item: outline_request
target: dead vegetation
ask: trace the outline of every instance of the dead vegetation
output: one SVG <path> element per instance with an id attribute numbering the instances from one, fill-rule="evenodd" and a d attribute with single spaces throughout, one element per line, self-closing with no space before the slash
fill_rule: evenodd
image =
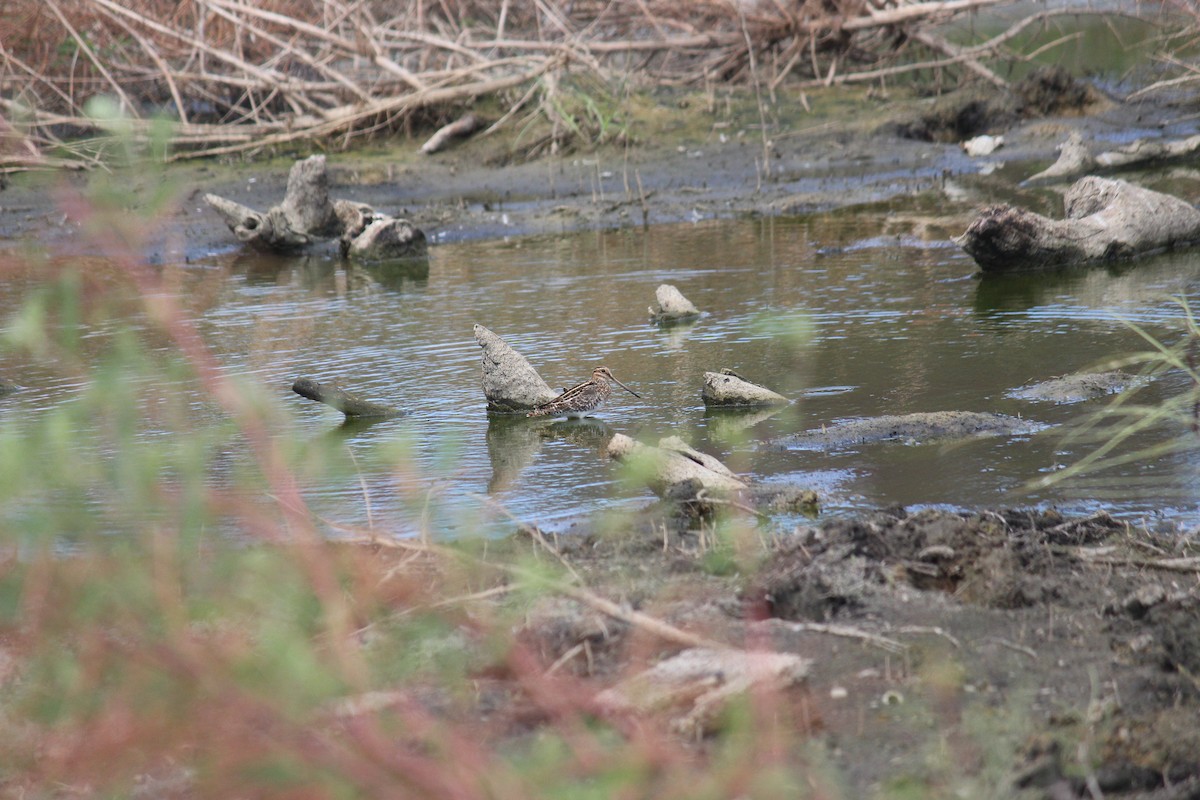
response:
<path id="1" fill-rule="evenodd" d="M 1000 34 L 968 46 L 943 38 L 940 25 L 1003 0 L 742 0 L 704 0 L 683 4 L 657 0 L 505 0 L 497 4 L 463 0 L 421 0 L 405 3 L 281 0 L 253 3 L 236 0 L 76 0 L 15 0 L 6 10 L 0 48 L 0 169 L 88 165 L 103 159 L 94 148 L 71 143 L 95 127 L 90 98 L 112 97 L 138 136 L 150 137 L 153 118 L 173 120 L 173 158 L 257 151 L 305 140 L 338 149 L 357 137 L 419 123 L 444 124 L 481 96 L 498 100 L 491 127 L 547 122 L 548 133 L 522 145 L 533 155 L 578 136 L 591 142 L 620 134 L 604 98 L 632 85 L 752 86 L 762 101 L 785 83 L 800 88 L 855 82 L 884 82 L 906 73 L 923 72 L 951 82 L 970 75 L 1001 86 L 1006 80 L 985 62 L 1023 58 L 1006 49 L 1014 38 L 1068 10 L 1045 11 L 1028 16 Z"/>

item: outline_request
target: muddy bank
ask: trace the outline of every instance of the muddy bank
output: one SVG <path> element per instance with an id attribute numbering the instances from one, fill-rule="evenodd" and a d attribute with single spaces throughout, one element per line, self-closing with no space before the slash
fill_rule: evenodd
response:
<path id="1" fill-rule="evenodd" d="M 767 550 L 738 554 L 694 532 L 663 539 L 653 528 L 624 540 L 588 536 L 559 541 L 565 555 L 605 595 L 632 598 L 640 610 L 713 641 L 760 646 L 811 660 L 804 688 L 789 690 L 790 703 L 803 700 L 808 727 L 795 757 L 820 762 L 850 797 L 909 796 L 1082 797 L 1091 783 L 1110 796 L 1129 798 L 1195 797 L 1200 788 L 1200 730 L 1194 723 L 1200 699 L 1194 676 L 1200 668 L 1200 605 L 1193 588 L 1200 564 L 1195 543 L 1131 528 L 1103 513 L 1069 520 L 1054 511 L 1004 510 L 970 513 L 892 509 L 854 519 L 833 520 L 777 537 Z M 569 601 L 556 601 L 532 616 L 521 633 L 550 664 L 567 655 L 569 669 L 604 686 L 646 662 L 644 632 L 630 626 L 597 624 L 594 610 Z M 589 657 L 571 657 L 569 651 L 586 639 Z"/>
<path id="2" fill-rule="evenodd" d="M 888 103 L 843 88 L 837 92 L 806 94 L 808 109 L 781 96 L 767 137 L 762 136 L 759 113 L 751 97 L 734 95 L 715 108 L 702 93 L 659 91 L 627 123 L 630 134 L 622 144 L 524 162 L 514 155 L 514 141 L 499 136 L 460 140 L 431 156 L 420 152 L 421 133 L 329 158 L 330 187 L 339 196 L 412 221 L 433 243 L 468 239 L 688 221 L 754 214 L 769 215 L 810 213 L 906 197 L 906 225 L 925 238 L 947 239 L 963 232 L 973 208 L 983 203 L 1024 198 L 1029 207 L 1050 212 L 1054 191 L 1021 189 L 1017 185 L 1056 159 L 1058 146 L 1072 130 L 1089 139 L 1110 137 L 1112 131 L 1135 132 L 1147 138 L 1178 138 L 1191 132 L 1188 117 L 1173 99 L 1156 97 L 1129 104 L 1094 101 L 1084 107 L 1047 105 L 1040 115 L 1014 112 L 1011 102 L 981 108 L 975 91 L 933 98 L 904 97 L 899 90 Z M 191 259 L 235 246 L 218 217 L 202 203 L 207 192 L 253 207 L 268 207 L 284 194 L 288 169 L 301 152 L 287 151 L 274 160 L 220 161 L 170 166 L 166 179 L 176 187 L 181 207 L 151 236 L 151 257 L 168 258 L 181 247 Z M 60 188 L 86 188 L 90 175 L 16 175 L 0 196 L 0 239 L 70 240 L 74 232 L 55 204 Z M 1004 134 L 1004 148 L 986 157 L 970 157 L 959 142 L 976 133 Z M 164 179 L 155 169 L 121 176 L 126 185 L 151 189 Z M 964 116 L 973 122 L 961 130 Z"/>

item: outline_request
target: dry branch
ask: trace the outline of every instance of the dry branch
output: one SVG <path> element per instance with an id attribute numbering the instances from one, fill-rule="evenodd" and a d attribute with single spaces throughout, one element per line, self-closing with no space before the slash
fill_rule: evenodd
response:
<path id="1" fill-rule="evenodd" d="M 1200 135 L 1173 140 L 1139 139 L 1117 149 L 1093 154 L 1080 133 L 1075 130 L 1058 148 L 1060 155 L 1057 161 L 1047 169 L 1025 180 L 1023 185 L 1037 185 L 1077 177 L 1098 167 L 1107 170 L 1116 170 L 1132 166 L 1141 166 L 1151 162 L 1162 162 L 1194 156 L 1200 149 Z"/>
<path id="2" fill-rule="evenodd" d="M 604 82 L 615 74 L 668 84 L 753 80 L 775 88 L 791 73 L 801 81 L 836 82 L 871 79 L 930 66 L 962 67 L 998 84 L 997 74 L 987 64 L 1020 29 L 1057 11 L 1036 14 L 981 45 L 951 45 L 935 33 L 936 25 L 1003 0 L 936 0 L 875 5 L 842 0 L 747 4 L 704 0 L 683 4 L 662 0 L 509 0 L 498 9 L 480 0 L 390 7 L 393 17 L 372 4 L 247 3 L 230 0 L 128 0 L 12 0 L 8 15 L 27 22 L 36 35 L 0 38 L 0 106 L 8 120 L 22 119 L 22 135 L 44 146 L 94 129 L 80 109 L 98 90 L 115 94 L 134 121 L 135 136 L 149 137 L 148 117 L 158 113 L 177 119 L 175 158 L 251 151 L 296 141 L 335 138 L 342 146 L 354 136 L 393 126 L 426 109 L 441 123 L 457 118 L 474 99 L 520 88 L 523 106 L 543 75 L 550 75 L 545 92 L 570 70 L 584 70 Z M 932 61 L 900 44 L 942 56 Z M 67 58 L 60 51 L 66 41 L 79 55 Z M 553 102 L 533 106 L 551 117 Z M 572 135 L 566 125 L 556 135 Z"/>
<path id="3" fill-rule="evenodd" d="M 468 136 L 479 128 L 481 123 L 476 115 L 469 113 L 442 127 L 421 146 L 422 153 L 431 154 L 443 149 L 451 139 Z"/>
<path id="4" fill-rule="evenodd" d="M 1065 220 L 1054 220 L 1028 210 L 1005 205 L 992 206 L 982 210 L 958 241 L 986 273 L 1047 268 L 1061 265 L 1106 262 L 1200 242 L 1200 212 L 1182 199 L 1136 186 L 1125 181 L 1089 176 L 1077 181 L 1065 194 Z"/>
<path id="5" fill-rule="evenodd" d="M 321 241 L 338 238 L 343 254 L 361 261 L 379 261 L 425 257 L 426 241 L 423 233 L 406 220 L 383 215 L 365 204 L 329 198 L 325 156 L 312 156 L 292 165 L 283 201 L 264 213 L 214 194 L 205 194 L 205 200 L 224 220 L 239 241 L 264 252 L 295 253 Z"/>

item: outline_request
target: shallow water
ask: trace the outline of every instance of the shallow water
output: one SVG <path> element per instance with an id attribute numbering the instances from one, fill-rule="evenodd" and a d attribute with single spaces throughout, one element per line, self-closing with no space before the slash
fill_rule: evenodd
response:
<path id="1" fill-rule="evenodd" d="M 351 525 L 372 524 L 404 534 L 424 527 L 440 536 L 491 526 L 510 531 L 509 517 L 563 530 L 582 514 L 640 504 L 652 495 L 620 481 L 619 470 L 599 452 L 610 431 L 651 441 L 676 433 L 761 481 L 793 481 L 819 489 L 825 516 L 887 505 L 972 507 L 1038 504 L 1082 514 L 1101 506 L 1132 518 L 1186 525 L 1200 523 L 1200 462 L 1194 454 L 1172 456 L 1033 493 L 1027 482 L 1083 455 L 1087 446 L 1062 447 L 1063 426 L 1082 418 L 1103 401 L 1061 406 L 1017 400 L 1007 394 L 1025 384 L 1087 368 L 1143 346 L 1121 316 L 1170 338 L 1181 313 L 1169 295 L 1198 297 L 1200 254 L 1167 255 L 1124 267 L 1033 277 L 981 279 L 969 258 L 950 242 L 889 235 L 884 216 L 844 213 L 794 219 L 759 219 L 437 245 L 430 253 L 428 275 L 349 269 L 329 258 L 270 259 L 232 250 L 165 267 L 176 271 L 204 336 L 229 371 L 268 386 L 292 420 L 275 435 L 314 441 L 330 436 L 352 460 L 352 471 L 306 483 L 306 496 L 322 517 Z M 569 422 L 487 417 L 479 384 L 479 349 L 471 335 L 475 322 L 487 326 L 528 358 L 552 386 L 572 385 L 603 363 L 642 397 L 617 392 L 597 419 Z M 944 444 L 879 443 L 831 451 L 764 448 L 770 438 L 828 425 L 838 419 L 939 410 L 998 411 L 1050 424 L 1039 434 Z M 700 399 L 703 372 L 726 367 L 798 400 L 776 413 L 707 413 Z M 336 411 L 290 394 L 290 383 L 299 376 L 338 381 L 364 397 L 401 405 L 410 416 L 377 424 L 342 426 Z M 68 401 L 79 388 L 73 380 L 4 355 L 0 368 L 27 388 L 2 403 L 15 417 Z M 693 325 L 663 329 L 647 324 L 647 307 L 659 283 L 673 283 L 706 313 Z M 196 401 L 193 425 L 218 424 L 222 414 L 206 401 Z M 36 280 L 31 278 L 0 301 L 7 318 Z M 1182 390 L 1182 381 L 1167 378 L 1145 390 L 1151 399 Z M 235 481 L 231 468 L 214 468 L 211 481 Z"/>

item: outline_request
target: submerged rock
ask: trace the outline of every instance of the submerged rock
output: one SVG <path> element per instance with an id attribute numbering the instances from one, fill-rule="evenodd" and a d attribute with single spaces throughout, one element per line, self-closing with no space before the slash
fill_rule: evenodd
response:
<path id="1" fill-rule="evenodd" d="M 1007 395 L 1016 399 L 1051 402 L 1063 404 L 1080 402 L 1111 394 L 1116 394 L 1141 383 L 1146 379 L 1118 371 L 1102 373 L 1082 373 L 1049 380 L 1016 389 Z"/>
<path id="2" fill-rule="evenodd" d="M 722 407 L 758 407 L 778 405 L 785 405 L 790 402 L 787 398 L 765 387 L 750 382 L 728 369 L 723 369 L 719 372 L 705 372 L 702 396 L 705 406 Z"/>
<path id="3" fill-rule="evenodd" d="M 482 349 L 482 386 L 487 402 L 487 411 L 502 413 L 523 412 L 554 399 L 557 395 L 523 356 L 514 350 L 497 335 L 483 326 L 476 324 L 474 328 L 475 339 Z"/>
<path id="4" fill-rule="evenodd" d="M 386 419 L 404 415 L 404 411 L 396 407 L 363 399 L 333 383 L 322 384 L 314 379 L 302 377 L 295 380 L 292 387 L 293 392 L 305 398 L 326 404 L 340 411 L 349 419 Z"/>
<path id="5" fill-rule="evenodd" d="M 662 284 L 655 290 L 656 306 L 650 306 L 648 310 L 654 323 L 664 323 L 687 320 L 699 316 L 700 311 L 693 303 L 683 296 L 675 286 L 667 284 Z"/>
<path id="6" fill-rule="evenodd" d="M 820 449 L 894 440 L 915 443 L 986 436 L 1010 436 L 1034 433 L 1048 426 L 1042 423 L 992 412 L 974 412 L 946 411 L 887 416 L 845 421 L 826 427 L 772 440 L 771 444 L 778 447 L 804 447 Z"/>

